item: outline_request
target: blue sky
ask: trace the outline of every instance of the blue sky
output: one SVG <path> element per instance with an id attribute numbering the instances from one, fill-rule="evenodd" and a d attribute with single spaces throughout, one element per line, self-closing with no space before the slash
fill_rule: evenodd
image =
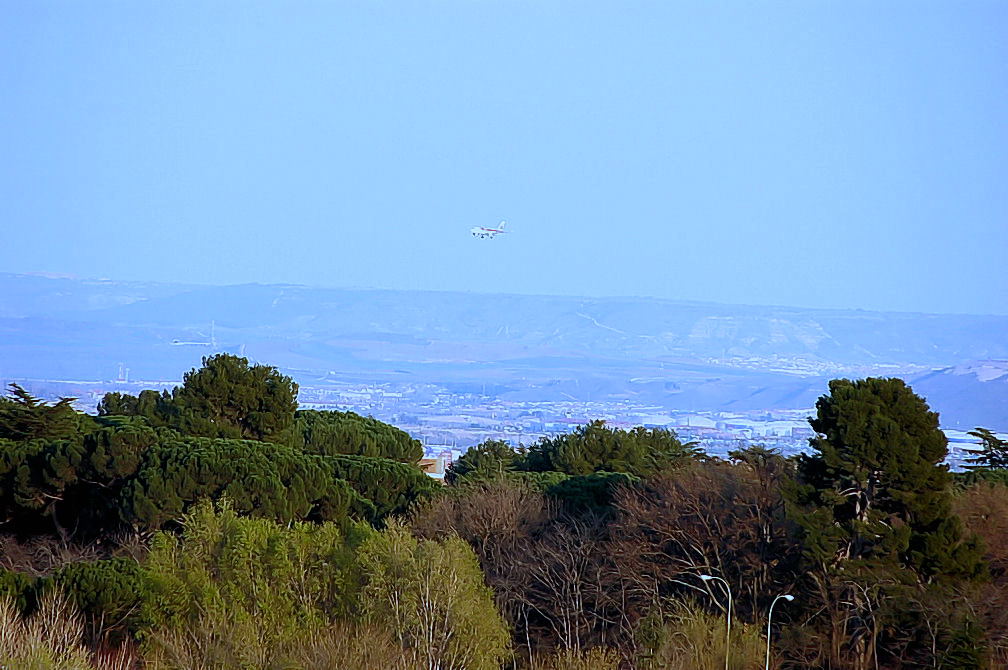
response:
<path id="1" fill-rule="evenodd" d="M 526 2 L 471 0 L 455 2 L 5 2 L 0 11 L 0 271 L 209 283 L 276 283 L 592 295 L 641 295 L 738 303 L 942 312 L 1008 313 L 1008 41 L 1008 2 Z M 472 239 L 467 230 L 505 219 L 515 232 L 491 241 Z"/>

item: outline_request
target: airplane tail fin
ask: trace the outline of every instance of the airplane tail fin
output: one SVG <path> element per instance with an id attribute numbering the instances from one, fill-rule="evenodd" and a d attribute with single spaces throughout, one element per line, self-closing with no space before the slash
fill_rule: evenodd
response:
<path id="1" fill-rule="evenodd" d="M 503 231 L 507 225 L 507 221 L 506 220 L 502 220 L 499 224 L 498 228 Z"/>

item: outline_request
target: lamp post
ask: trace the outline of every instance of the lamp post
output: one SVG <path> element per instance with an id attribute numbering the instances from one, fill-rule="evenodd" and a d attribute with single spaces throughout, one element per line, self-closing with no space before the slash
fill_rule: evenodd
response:
<path id="1" fill-rule="evenodd" d="M 790 594 L 781 594 L 776 597 L 772 603 L 769 609 L 767 627 L 767 645 L 765 670 L 769 670 L 770 666 L 771 634 L 771 626 L 773 609 L 778 600 L 784 599 L 789 602 L 794 601 L 794 596 Z"/>
<path id="2" fill-rule="evenodd" d="M 704 574 L 698 576 L 705 582 L 716 580 L 722 582 L 725 586 L 728 596 L 727 625 L 726 645 L 725 654 L 725 670 L 729 670 L 730 642 L 732 606 L 732 595 L 729 583 L 720 577 Z"/>

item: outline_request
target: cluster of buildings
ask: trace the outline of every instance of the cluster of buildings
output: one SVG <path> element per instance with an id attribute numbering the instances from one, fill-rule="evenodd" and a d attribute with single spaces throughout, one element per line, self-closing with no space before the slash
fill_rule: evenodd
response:
<path id="1" fill-rule="evenodd" d="M 489 439 L 502 440 L 516 446 L 529 445 L 544 437 L 568 432 L 592 420 L 604 420 L 610 426 L 624 428 L 640 426 L 673 430 L 683 441 L 695 441 L 709 453 L 719 455 L 748 444 L 759 443 L 791 454 L 806 447 L 813 434 L 806 420 L 812 410 L 765 410 L 749 412 L 703 411 L 686 412 L 653 405 L 638 405 L 628 401 L 531 401 L 485 396 L 480 393 L 451 392 L 435 385 L 421 385 L 393 390 L 382 385 L 363 385 L 358 387 L 342 389 L 301 387 L 300 404 L 306 408 L 347 410 L 369 415 L 402 428 L 425 443 L 428 458 L 441 458 L 449 462 L 469 447 Z"/>
<path id="2" fill-rule="evenodd" d="M 371 415 L 407 431 L 424 444 L 427 471 L 436 478 L 442 477 L 444 470 L 470 447 L 489 439 L 502 440 L 516 446 L 529 445 L 544 437 L 565 433 L 594 420 L 604 420 L 610 426 L 629 429 L 637 426 L 672 429 L 683 442 L 695 442 L 709 454 L 722 457 L 732 450 L 759 444 L 791 456 L 807 449 L 814 432 L 807 421 L 815 409 L 775 409 L 752 411 L 685 411 L 653 405 L 639 405 L 629 401 L 588 401 L 578 400 L 539 402 L 488 396 L 478 392 L 453 391 L 434 384 L 403 385 L 392 388 L 388 385 L 373 384 L 324 389 L 301 388 L 301 407 L 347 410 Z M 966 431 L 944 430 L 949 439 L 949 465 L 960 468 L 978 441 Z"/>

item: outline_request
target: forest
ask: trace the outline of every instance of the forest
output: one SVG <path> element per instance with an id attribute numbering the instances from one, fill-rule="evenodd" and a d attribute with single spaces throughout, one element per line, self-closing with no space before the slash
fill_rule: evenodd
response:
<path id="1" fill-rule="evenodd" d="M 805 454 L 789 458 L 757 444 L 718 458 L 660 428 L 619 428 L 597 421 L 519 448 L 493 440 L 473 447 L 449 468 L 443 484 L 422 473 L 420 442 L 393 426 L 349 412 L 298 409 L 296 383 L 272 367 L 223 353 L 205 359 L 172 392 L 107 393 L 92 416 L 73 409 L 71 397 L 45 403 L 13 383 L 0 406 L 0 668 L 179 669 L 618 670 L 1008 668 L 1008 443 L 984 428 L 974 430 L 978 448 L 966 472 L 949 472 L 939 417 L 905 382 L 891 377 L 830 381 L 808 421 L 815 433 Z"/>

